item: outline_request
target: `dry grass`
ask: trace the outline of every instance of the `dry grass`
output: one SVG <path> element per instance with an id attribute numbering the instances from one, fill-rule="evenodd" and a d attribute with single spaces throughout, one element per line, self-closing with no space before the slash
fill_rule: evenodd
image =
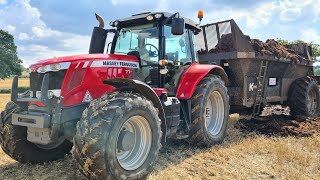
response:
<path id="1" fill-rule="evenodd" d="M 266 137 L 252 133 L 247 135 L 232 126 L 237 121 L 237 117 L 233 115 L 226 140 L 223 144 L 203 149 L 195 148 L 187 144 L 178 141 L 168 142 L 162 149 L 154 171 L 149 175 L 148 179 L 320 179 L 320 136 L 315 136 L 306 138 L 288 137 Z M 77 171 L 77 163 L 72 159 L 70 155 L 59 161 L 42 165 L 36 165 L 22 164 L 15 161 L 6 155 L 0 150 L 0 179 L 82 179 L 86 179 Z M 9 95 L 0 95 L 1 100 L 0 105 L 0 111 L 4 106 L 4 102 L 9 99 Z"/>
<path id="2" fill-rule="evenodd" d="M 6 79 L 4 80 L 0 79 L 0 89 L 11 89 L 12 83 L 12 79 Z M 29 87 L 30 83 L 29 85 L 29 78 L 19 78 L 19 87 Z"/>
<path id="3" fill-rule="evenodd" d="M 5 107 L 6 103 L 8 102 L 10 98 L 10 94 L 0 94 L 0 111 L 2 111 Z"/>

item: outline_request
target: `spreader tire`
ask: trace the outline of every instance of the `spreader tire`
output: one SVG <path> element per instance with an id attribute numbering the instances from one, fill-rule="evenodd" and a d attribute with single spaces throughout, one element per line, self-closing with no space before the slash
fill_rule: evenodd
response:
<path id="1" fill-rule="evenodd" d="M 313 78 L 308 76 L 294 81 L 290 89 L 289 95 L 289 99 L 290 113 L 293 116 L 300 116 L 317 117 L 319 114 L 320 105 L 319 102 L 319 87 L 317 81 Z"/>
<path id="2" fill-rule="evenodd" d="M 74 149 L 73 154 L 79 164 L 79 169 L 84 175 L 90 179 L 138 179 L 145 178 L 152 169 L 158 155 L 159 150 L 161 146 L 160 142 L 162 134 L 160 124 L 160 120 L 156 109 L 151 102 L 141 95 L 137 94 L 113 92 L 91 102 L 89 106 L 84 112 L 82 118 L 77 125 L 77 132 L 74 138 Z"/>
<path id="3" fill-rule="evenodd" d="M 72 147 L 72 143 L 66 140 L 56 147 L 51 149 L 43 149 L 32 143 L 27 140 L 27 127 L 12 125 L 11 122 L 12 113 L 20 112 L 23 110 L 13 102 L 9 102 L 6 106 L 4 111 L 1 112 L 0 121 L 1 119 L 0 128 L 0 136 L 1 146 L 4 152 L 12 158 L 20 162 L 25 163 L 42 163 L 57 160 L 62 158 L 71 151 Z"/>
<path id="4" fill-rule="evenodd" d="M 209 74 L 201 80 L 197 86 L 192 98 L 191 106 L 192 110 L 192 120 L 189 137 L 188 141 L 194 145 L 203 146 L 209 146 L 215 144 L 221 143 L 224 139 L 226 132 L 227 127 L 227 123 L 229 116 L 229 97 L 227 93 L 227 89 L 223 80 L 218 76 Z"/>

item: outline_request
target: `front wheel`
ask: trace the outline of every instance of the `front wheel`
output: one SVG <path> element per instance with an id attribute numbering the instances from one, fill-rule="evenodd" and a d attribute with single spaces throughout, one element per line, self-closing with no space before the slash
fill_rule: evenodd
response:
<path id="1" fill-rule="evenodd" d="M 58 142 L 54 144 L 45 145 L 41 145 L 32 143 L 27 140 L 27 127 L 12 125 L 11 122 L 12 113 L 20 112 L 23 110 L 13 102 L 9 102 L 6 106 L 5 110 L 1 114 L 0 121 L 1 119 L 0 132 L 0 138 L 1 146 L 4 152 L 12 158 L 20 162 L 25 163 L 40 163 L 57 160 L 62 158 L 71 151 L 72 147 L 72 143 L 66 140 L 62 139 Z"/>
<path id="2" fill-rule="evenodd" d="M 223 81 L 219 76 L 209 74 L 201 80 L 197 86 L 192 98 L 191 107 L 192 105 L 192 120 L 190 132 L 190 138 L 187 140 L 191 143 L 202 146 L 203 145 L 208 146 L 214 144 L 221 143 L 225 136 L 227 127 L 227 123 L 229 116 L 229 97 L 227 93 L 227 89 Z"/>
<path id="3" fill-rule="evenodd" d="M 161 131 L 160 122 L 157 111 L 151 102 L 144 97 L 138 94 L 121 93 L 116 92 L 106 95 L 99 99 L 91 102 L 89 107 L 84 112 L 82 118 L 77 125 L 77 132 L 74 141 L 75 148 L 73 153 L 79 164 L 80 171 L 87 177 L 91 179 L 138 179 L 146 177 L 151 170 L 157 158 L 159 150 L 161 146 L 160 142 L 162 133 Z"/>

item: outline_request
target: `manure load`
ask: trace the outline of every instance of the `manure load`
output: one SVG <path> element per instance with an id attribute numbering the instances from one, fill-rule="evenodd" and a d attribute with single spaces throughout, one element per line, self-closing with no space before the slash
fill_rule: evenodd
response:
<path id="1" fill-rule="evenodd" d="M 244 35 L 240 29 L 234 21 L 235 20 L 228 20 L 220 22 L 206 25 L 200 27 L 204 30 L 197 36 L 198 44 L 198 54 L 203 58 L 199 58 L 204 62 L 211 63 L 204 55 L 209 54 L 211 61 L 214 61 L 220 59 L 246 58 L 268 59 L 289 61 L 290 60 L 295 63 L 309 65 L 311 64 L 307 61 L 312 61 L 312 54 L 311 47 L 304 43 L 295 44 L 289 45 L 282 45 L 273 39 L 269 39 L 265 42 L 258 39 L 251 39 L 249 35 Z"/>

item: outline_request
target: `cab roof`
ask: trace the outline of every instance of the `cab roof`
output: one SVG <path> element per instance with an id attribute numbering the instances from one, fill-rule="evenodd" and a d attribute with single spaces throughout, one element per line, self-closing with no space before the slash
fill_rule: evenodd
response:
<path id="1" fill-rule="evenodd" d="M 142 12 L 144 13 L 135 14 L 129 17 L 124 18 L 115 20 L 115 21 L 113 22 L 118 21 L 119 25 L 122 26 L 128 26 L 141 23 L 145 23 L 149 21 L 146 19 L 148 15 L 162 14 L 162 17 L 158 19 L 154 18 L 155 19 L 151 21 L 154 22 L 160 21 L 169 17 L 173 15 L 173 13 L 163 12 Z M 196 23 L 190 19 L 183 17 L 179 14 L 179 17 L 184 19 L 185 23 L 187 28 L 190 28 L 199 32 L 201 31 L 200 27 L 196 25 Z M 169 22 L 170 24 L 170 21 Z"/>

